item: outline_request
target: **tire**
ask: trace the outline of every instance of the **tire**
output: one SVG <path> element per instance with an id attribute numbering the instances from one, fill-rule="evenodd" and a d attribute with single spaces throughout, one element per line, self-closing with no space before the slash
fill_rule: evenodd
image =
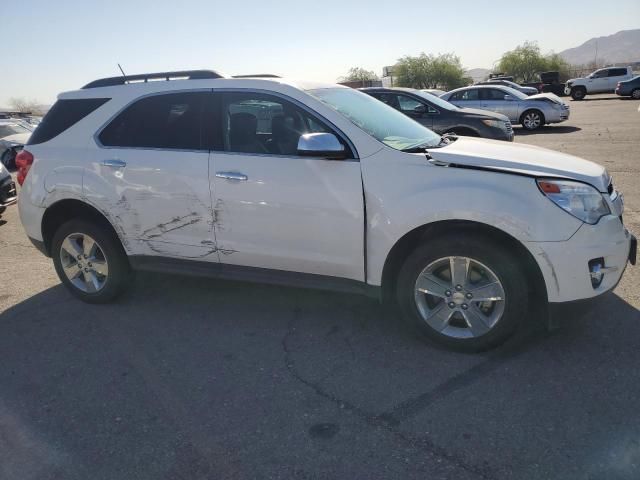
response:
<path id="1" fill-rule="evenodd" d="M 533 131 L 542 128 L 545 124 L 545 118 L 542 112 L 534 109 L 526 110 L 520 117 L 520 122 L 524 129 L 529 131 Z"/>
<path id="2" fill-rule="evenodd" d="M 631 98 L 638 100 L 640 100 L 640 88 L 637 88 L 631 91 Z"/>
<path id="3" fill-rule="evenodd" d="M 113 300 L 127 288 L 130 282 L 132 274 L 127 256 L 119 240 L 111 230 L 102 225 L 82 219 L 68 221 L 60 226 L 54 235 L 52 242 L 51 253 L 56 271 L 61 281 L 70 291 L 76 297 L 88 303 L 107 303 Z M 96 248 L 91 249 L 90 239 L 95 242 Z M 82 255 L 79 260 L 75 254 Z"/>
<path id="4" fill-rule="evenodd" d="M 574 100 L 578 101 L 583 100 L 587 93 L 585 88 L 583 87 L 574 87 L 573 89 L 572 87 L 570 94 L 573 100 Z"/>
<path id="5" fill-rule="evenodd" d="M 479 352 L 498 346 L 512 335 L 526 316 L 528 300 L 528 285 L 517 256 L 509 252 L 494 239 L 480 235 L 465 236 L 447 235 L 428 243 L 422 244 L 407 257 L 399 273 L 396 291 L 397 300 L 406 321 L 426 338 L 451 349 L 469 352 Z M 468 265 L 468 276 L 459 292 L 453 282 L 446 280 L 447 270 L 451 276 L 451 257 L 456 265 Z M 431 295 L 417 289 L 424 287 L 439 295 Z M 473 298 L 485 297 L 485 301 L 476 303 Z M 437 283 L 429 281 L 435 274 Z"/>

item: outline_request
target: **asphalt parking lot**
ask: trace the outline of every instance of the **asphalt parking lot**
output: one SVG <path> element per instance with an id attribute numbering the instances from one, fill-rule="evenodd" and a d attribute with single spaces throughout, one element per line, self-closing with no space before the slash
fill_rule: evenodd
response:
<path id="1" fill-rule="evenodd" d="M 423 344 L 399 322 L 396 313 L 367 298 L 334 293 L 140 273 L 131 292 L 114 305 L 90 306 L 73 299 L 58 282 L 51 262 L 35 251 L 24 234 L 15 207 L 8 209 L 0 223 L 0 479 L 112 479 L 333 478 L 356 479 L 401 478 L 440 479 L 640 479 L 640 267 L 629 268 L 619 286 L 588 309 L 563 318 L 560 329 L 550 334 L 526 331 L 500 349 L 480 355 L 466 355 Z M 610 170 L 626 201 L 625 224 L 640 234 L 640 102 L 600 94 L 571 104 L 571 120 L 529 135 L 516 128 L 516 141 L 564 151 L 598 162 Z"/>

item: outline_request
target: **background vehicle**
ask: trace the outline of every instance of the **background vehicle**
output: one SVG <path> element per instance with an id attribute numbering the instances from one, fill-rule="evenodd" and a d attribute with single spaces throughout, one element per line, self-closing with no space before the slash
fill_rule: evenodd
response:
<path id="1" fill-rule="evenodd" d="M 637 76 L 629 80 L 619 82 L 616 86 L 615 93 L 620 96 L 629 96 L 635 99 L 640 99 L 640 76 Z"/>
<path id="2" fill-rule="evenodd" d="M 2 215 L 8 206 L 15 204 L 17 201 L 17 192 L 15 184 L 10 174 L 4 166 L 0 163 L 0 215 Z"/>
<path id="3" fill-rule="evenodd" d="M 466 108 L 460 108 L 439 98 L 419 90 L 404 88 L 367 88 L 361 90 L 374 97 L 417 121 L 428 128 L 440 134 L 451 133 L 458 135 L 473 136 L 511 141 L 513 140 L 513 130 L 509 119 L 503 115 L 489 112 L 485 110 Z"/>
<path id="4" fill-rule="evenodd" d="M 15 168 L 15 157 L 18 152 L 28 140 L 31 134 L 31 130 L 27 127 L 19 122 L 11 120 L 0 120 L 0 161 L 6 168 L 11 169 Z"/>
<path id="5" fill-rule="evenodd" d="M 438 97 L 447 92 L 437 89 L 422 89 L 421 91 Z"/>
<path id="6" fill-rule="evenodd" d="M 622 200 L 602 166 L 564 154 L 529 146 L 467 137 L 443 138 L 394 109 L 357 90 L 333 85 L 294 83 L 281 79 L 228 79 L 209 71 L 191 71 L 98 79 L 77 91 L 63 93 L 16 159 L 21 190 L 18 202 L 21 221 L 30 240 L 52 259 L 60 279 L 75 296 L 87 302 L 108 302 L 127 288 L 131 269 L 178 272 L 337 289 L 396 299 L 410 324 L 428 337 L 449 346 L 473 351 L 493 347 L 508 338 L 527 317 L 528 307 L 594 297 L 616 286 L 632 254 L 633 238 L 621 222 Z"/>
<path id="7" fill-rule="evenodd" d="M 499 79 L 491 79 L 483 82 L 479 82 L 475 85 L 500 85 L 512 88 L 523 93 L 528 96 L 533 95 L 540 93 L 537 88 L 527 86 L 523 86 L 511 81 L 497 78 Z"/>
<path id="8" fill-rule="evenodd" d="M 587 94 L 602 93 L 613 93 L 618 83 L 624 81 L 632 79 L 634 75 L 631 67 L 609 67 L 597 70 L 585 78 L 576 78 L 568 80 L 566 84 L 565 93 L 570 96 L 575 100 L 582 100 Z"/>
<path id="9" fill-rule="evenodd" d="M 569 106 L 556 96 L 552 94 L 540 94 L 528 96 L 508 87 L 500 86 L 479 85 L 457 89 L 446 93 L 441 98 L 460 107 L 478 108 L 492 111 L 506 115 L 512 123 L 520 123 L 526 130 L 535 130 L 542 127 L 546 124 L 563 122 L 569 118 L 570 111 Z"/>

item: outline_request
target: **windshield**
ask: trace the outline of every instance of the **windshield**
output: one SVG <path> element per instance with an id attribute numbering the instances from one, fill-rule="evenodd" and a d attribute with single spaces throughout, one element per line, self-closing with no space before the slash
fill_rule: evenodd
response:
<path id="1" fill-rule="evenodd" d="M 417 90 L 412 90 L 412 93 L 419 96 L 423 98 L 429 102 L 434 106 L 447 110 L 451 111 L 455 111 L 460 110 L 460 108 L 430 93 Z"/>
<path id="2" fill-rule="evenodd" d="M 0 124 L 0 139 L 11 135 L 25 133 L 30 133 L 30 130 L 21 125 L 15 124 Z"/>
<path id="3" fill-rule="evenodd" d="M 346 88 L 328 88 L 308 91 L 308 93 L 334 109 L 363 130 L 389 147 L 399 150 L 408 150 L 419 146 L 430 147 L 437 147 L 441 141 L 441 137 L 435 133 L 391 107 L 362 92 Z"/>

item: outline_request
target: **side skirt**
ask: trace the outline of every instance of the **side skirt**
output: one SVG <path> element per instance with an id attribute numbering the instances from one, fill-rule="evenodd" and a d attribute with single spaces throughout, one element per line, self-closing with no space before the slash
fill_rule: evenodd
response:
<path id="1" fill-rule="evenodd" d="M 208 262 L 178 259 L 169 257 L 135 255 L 129 257 L 130 264 L 134 270 L 186 275 L 223 279 L 237 281 L 243 281 L 287 286 L 358 294 L 381 300 L 381 288 L 377 286 L 372 286 L 360 281 L 329 276 L 260 268 Z"/>

